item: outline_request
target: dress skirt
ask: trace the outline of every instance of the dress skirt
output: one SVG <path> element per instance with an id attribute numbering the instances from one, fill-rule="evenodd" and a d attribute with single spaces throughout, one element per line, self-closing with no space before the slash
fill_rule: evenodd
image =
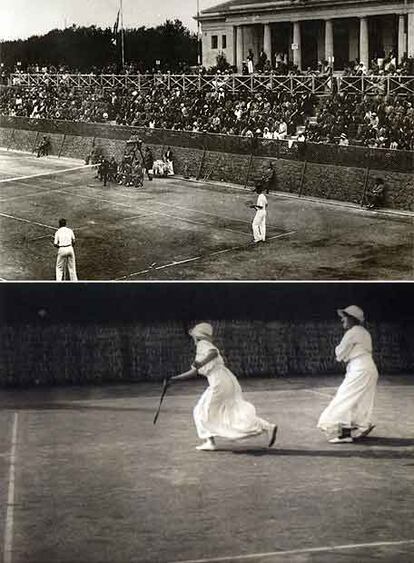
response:
<path id="1" fill-rule="evenodd" d="M 327 407 L 322 413 L 316 426 L 328 435 L 337 435 L 339 427 L 364 429 L 370 426 L 374 403 L 375 393 L 378 376 L 378 372 L 375 364 L 370 354 L 365 354 L 348 361 L 346 374 L 344 380 L 338 389 L 335 396 Z"/>
<path id="2" fill-rule="evenodd" d="M 272 427 L 269 422 L 257 417 L 255 406 L 243 399 L 242 390 L 235 376 L 223 365 L 218 365 L 208 375 L 209 386 L 200 398 L 194 409 L 193 414 L 198 435 L 202 440 L 211 437 L 221 437 L 229 439 L 242 439 L 258 435 Z"/>

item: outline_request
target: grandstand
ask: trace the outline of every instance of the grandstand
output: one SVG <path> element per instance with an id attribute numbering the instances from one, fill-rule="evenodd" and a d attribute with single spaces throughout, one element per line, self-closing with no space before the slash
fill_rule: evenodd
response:
<path id="1" fill-rule="evenodd" d="M 236 235 L 233 241 L 210 234 L 205 244 L 177 254 L 167 243 L 158 256 L 129 257 L 132 264 L 107 268 L 95 274 L 98 279 L 154 279 L 164 268 L 206 259 L 210 265 L 196 272 L 193 267 L 175 272 L 179 279 L 229 277 L 256 279 L 285 279 L 293 274 L 301 279 L 333 278 L 400 279 L 413 277 L 412 233 L 406 229 L 414 209 L 413 169 L 414 157 L 414 86 L 411 5 L 391 7 L 385 0 L 380 2 L 384 14 L 372 12 L 372 0 L 361 2 L 360 37 L 356 42 L 354 14 L 345 22 L 337 15 L 351 8 L 348 0 L 342 8 L 330 0 L 300 3 L 286 10 L 285 4 L 275 0 L 273 16 L 259 0 L 250 6 L 234 1 L 200 13 L 204 41 L 210 42 L 214 25 L 233 29 L 233 40 L 227 42 L 228 62 L 197 69 L 199 73 L 138 73 L 135 60 L 123 66 L 121 74 L 110 73 L 112 62 L 85 75 L 64 64 L 52 66 L 31 60 L 4 71 L 4 85 L 0 90 L 0 145 L 3 149 L 4 203 L 10 198 L 10 215 L 22 216 L 13 192 L 12 151 L 33 152 L 43 135 L 50 139 L 50 174 L 61 168 L 60 159 L 69 158 L 75 169 L 97 149 L 104 160 L 103 170 L 111 163 L 109 191 L 118 205 L 127 196 L 138 207 L 147 188 L 142 179 L 142 157 L 129 163 L 124 158 L 126 143 L 134 134 L 150 148 L 157 163 L 153 169 L 166 171 L 165 152 L 170 149 L 174 155 L 170 177 L 152 183 L 152 194 L 171 193 L 170 205 L 176 205 L 173 220 L 200 225 L 199 207 L 192 207 L 194 216 L 182 218 L 178 206 L 189 212 L 188 200 L 198 193 L 197 205 L 206 205 L 215 218 L 214 225 Z M 304 225 L 310 228 L 311 204 L 338 208 L 393 222 L 395 236 L 386 249 L 376 227 L 367 238 L 377 257 L 370 262 L 366 255 L 356 259 L 345 274 L 325 263 L 298 270 L 286 264 L 291 253 L 291 232 L 304 242 Z M 253 265 L 257 259 L 246 256 L 242 272 L 230 255 L 249 234 L 250 214 L 232 209 L 231 194 L 242 198 L 260 182 L 270 162 L 274 169 L 270 198 L 275 200 L 273 210 L 282 208 L 281 197 L 297 220 L 287 220 L 277 210 L 270 225 L 273 237 L 282 237 L 287 251 L 278 265 L 269 250 L 259 273 Z M 320 56 L 316 65 L 305 65 L 308 35 L 307 22 L 312 21 L 320 26 L 315 45 Z M 227 190 L 225 219 L 207 197 L 215 191 L 222 194 Z M 302 17 L 286 20 L 301 42 L 285 43 L 290 36 L 279 18 L 290 14 L 292 8 Z M 82 197 L 95 202 L 100 183 L 86 180 Z M 37 176 L 39 166 L 16 152 L 15 159 Z M 209 269 L 215 252 L 225 252 L 229 263 Z M 373 191 L 378 184 L 384 187 L 376 209 L 367 214 L 367 207 L 372 208 Z M 287 59 L 272 61 L 282 43 L 290 49 Z M 339 10 L 333 21 L 318 20 L 334 5 Z M 74 193 L 65 208 L 78 221 Z M 402 247 L 398 260 L 388 260 L 395 243 Z M 3 278 L 16 275 L 16 266 L 9 264 Z M 163 230 L 171 225 L 161 224 L 155 240 L 164 240 Z M 308 206 L 301 222 L 298 213 L 304 200 Z M 129 194 L 118 192 L 134 186 L 142 190 Z M 267 60 L 267 66 L 257 56 L 262 46 Z M 301 252 L 295 249 L 293 262 L 302 262 Z M 248 71 L 238 63 L 250 56 Z M 95 266 L 88 262 L 86 268 L 88 280 Z M 19 269 L 20 280 L 34 275 Z M 87 231 L 89 227 L 79 218 L 78 226 Z M 243 12 L 244 24 L 233 19 Z M 166 211 L 157 210 L 158 217 L 167 217 Z M 48 279 L 43 265 L 39 277 Z M 311 250 L 319 254 L 318 241 Z M 46 224 L 50 227 L 55 220 L 51 216 Z M 338 60 L 347 63 L 339 70 Z M 333 247 L 338 248 L 338 239 L 334 238 Z M 75 189 L 83 182 L 77 178 Z"/>

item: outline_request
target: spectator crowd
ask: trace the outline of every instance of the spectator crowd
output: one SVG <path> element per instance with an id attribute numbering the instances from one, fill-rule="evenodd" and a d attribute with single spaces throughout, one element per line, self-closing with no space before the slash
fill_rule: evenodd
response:
<path id="1" fill-rule="evenodd" d="M 299 127 L 302 131 L 300 139 L 320 143 L 356 144 L 373 147 L 410 150 L 414 149 L 414 96 L 361 96 L 341 92 L 324 97 L 317 97 L 311 94 L 292 94 L 286 91 L 232 92 L 221 86 L 211 91 L 183 90 L 179 88 L 168 90 L 160 86 L 144 91 L 129 89 L 98 91 L 86 88 L 81 90 L 70 86 L 41 85 L 30 87 L 13 87 L 0 89 L 0 114 L 33 118 L 105 123 L 162 129 L 204 132 L 282 140 L 296 136 Z"/>

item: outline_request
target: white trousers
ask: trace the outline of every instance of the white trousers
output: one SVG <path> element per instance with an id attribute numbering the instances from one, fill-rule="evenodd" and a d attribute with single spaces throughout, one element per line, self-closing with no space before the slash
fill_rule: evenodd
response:
<path id="1" fill-rule="evenodd" d="M 67 268 L 69 275 L 69 279 L 72 281 L 77 281 L 76 267 L 74 250 L 72 246 L 59 248 L 57 257 L 56 266 L 56 281 L 63 281 L 65 274 Z"/>
<path id="2" fill-rule="evenodd" d="M 258 209 L 253 220 L 252 225 L 254 241 L 256 242 L 261 241 L 265 241 L 266 235 L 266 211 L 262 209 Z"/>

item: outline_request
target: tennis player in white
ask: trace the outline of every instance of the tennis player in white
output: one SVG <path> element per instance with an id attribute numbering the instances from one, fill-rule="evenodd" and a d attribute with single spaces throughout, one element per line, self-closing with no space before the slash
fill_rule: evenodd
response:
<path id="1" fill-rule="evenodd" d="M 265 242 L 266 236 L 266 219 L 268 202 L 262 187 L 257 187 L 256 190 L 258 196 L 256 204 L 251 205 L 251 208 L 255 209 L 256 211 L 252 224 L 254 243 Z"/>
<path id="2" fill-rule="evenodd" d="M 200 398 L 193 412 L 194 420 L 199 438 L 204 441 L 201 445 L 197 446 L 196 450 L 212 451 L 216 449 L 215 437 L 237 440 L 265 434 L 268 438 L 268 447 L 273 446 L 276 438 L 277 426 L 257 416 L 255 406 L 244 399 L 241 387 L 235 375 L 226 367 L 220 352 L 213 342 L 213 327 L 207 323 L 200 323 L 190 330 L 196 349 L 196 356 L 191 369 L 187 372 L 171 378 L 171 380 L 182 380 L 197 376 L 204 376 L 208 382 L 208 386 Z"/>
<path id="3" fill-rule="evenodd" d="M 346 363 L 346 375 L 335 396 L 320 416 L 317 427 L 324 432 L 331 443 L 352 442 L 366 436 L 373 430 L 372 417 L 378 374 L 377 368 L 372 357 L 372 342 L 370 334 L 363 325 L 364 321 L 364 312 L 358 306 L 352 305 L 338 311 L 345 333 L 335 350 L 337 361 Z"/>
<path id="4" fill-rule="evenodd" d="M 63 281 L 66 268 L 67 268 L 69 275 L 69 279 L 72 281 L 77 281 L 77 277 L 75 257 L 73 246 L 75 243 L 75 236 L 73 231 L 66 226 L 66 219 L 63 218 L 59 220 L 59 229 L 56 231 L 54 239 L 54 245 L 58 250 L 56 265 L 56 281 Z"/>

